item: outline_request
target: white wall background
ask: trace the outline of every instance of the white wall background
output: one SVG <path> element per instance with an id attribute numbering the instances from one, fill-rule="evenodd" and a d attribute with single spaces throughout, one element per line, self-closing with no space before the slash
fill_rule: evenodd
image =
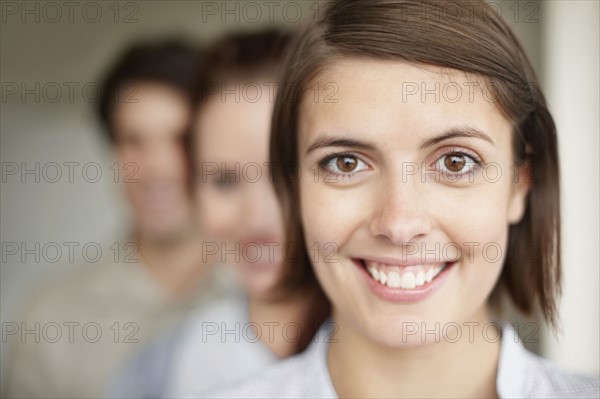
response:
<path id="1" fill-rule="evenodd" d="M 545 341 L 545 353 L 568 368 L 599 373 L 599 270 L 600 266 L 599 247 L 600 240 L 599 231 L 599 137 L 600 127 L 599 73 L 600 46 L 599 17 L 600 9 L 598 1 L 547 1 L 544 5 L 544 32 L 542 45 L 545 49 L 544 60 L 544 81 L 550 107 L 557 124 L 561 164 L 563 242 L 564 296 L 560 310 L 564 335 L 558 342 L 551 337 Z"/>
<path id="2" fill-rule="evenodd" d="M 563 191 L 563 218 L 565 293 L 561 309 L 564 333 L 558 341 L 547 335 L 542 343 L 542 352 L 566 367 L 597 373 L 599 360 L 599 214 L 599 95 L 598 36 L 599 13 L 597 1 L 550 0 L 546 1 L 500 1 L 504 17 L 510 20 L 540 73 L 550 105 L 559 126 Z M 35 84 L 78 82 L 80 86 L 96 81 L 120 49 L 136 38 L 181 34 L 203 44 L 227 30 L 254 29 L 272 23 L 294 25 L 298 5 L 304 17 L 311 18 L 319 1 L 278 2 L 271 22 L 265 2 L 258 1 L 262 17 L 250 8 L 243 10 L 245 2 L 228 2 L 227 7 L 240 12 L 227 15 L 225 19 L 206 13 L 206 2 L 192 1 L 137 1 L 134 8 L 125 8 L 124 3 L 116 4 L 120 13 L 115 23 L 115 1 L 95 1 L 103 13 L 98 22 L 87 22 L 81 13 L 87 2 L 78 2 L 71 23 L 65 8 L 59 22 L 50 22 L 56 14 L 48 8 L 37 23 L 34 15 L 9 15 L 6 3 L 13 3 L 23 8 L 23 2 L 3 2 L 0 42 L 0 75 L 2 82 L 26 83 L 30 88 Z M 33 182 L 30 176 L 26 184 L 13 176 L 2 182 L 0 196 L 1 242 L 24 242 L 31 247 L 37 242 L 99 242 L 105 249 L 126 224 L 127 214 L 119 188 L 107 178 L 97 183 L 88 183 L 76 175 L 74 184 L 62 179 L 59 183 Z M 110 153 L 99 133 L 93 114 L 94 104 L 84 100 L 81 90 L 76 89 L 74 103 L 64 99 L 55 104 L 48 101 L 33 102 L 31 95 L 23 103 L 17 95 L 2 101 L 0 113 L 0 155 L 2 163 L 67 162 L 99 162 L 105 173 L 109 173 Z M 55 271 L 58 264 L 36 263 L 29 258 L 25 263 L 13 256 L 2 260 L 0 272 L 0 320 L 7 320 L 28 284 Z M 138 22 L 123 23 L 125 16 L 132 11 Z M 42 6 L 44 2 L 26 2 L 28 7 Z"/>

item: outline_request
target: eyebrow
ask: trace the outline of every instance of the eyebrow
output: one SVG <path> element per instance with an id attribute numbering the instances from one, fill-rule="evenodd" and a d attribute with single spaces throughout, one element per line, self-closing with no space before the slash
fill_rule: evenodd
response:
<path id="1" fill-rule="evenodd" d="M 374 146 L 368 143 L 358 140 L 353 139 L 341 138 L 324 137 L 317 140 L 312 144 L 309 147 L 306 152 L 307 154 L 315 150 L 320 148 L 333 147 L 346 147 L 355 149 L 370 150 L 374 150 Z"/>
<path id="2" fill-rule="evenodd" d="M 469 127 L 462 127 L 458 128 L 453 128 L 448 130 L 440 135 L 427 140 L 419 147 L 422 149 L 435 145 L 443 141 L 458 137 L 477 138 L 482 139 L 494 145 L 495 143 L 490 136 L 483 132 L 475 128 Z"/>
<path id="3" fill-rule="evenodd" d="M 452 128 L 437 136 L 427 140 L 421 144 L 420 149 L 424 149 L 449 139 L 461 137 L 474 138 L 482 139 L 494 145 L 496 144 L 489 135 L 475 128 L 469 127 L 462 127 L 458 128 Z M 371 144 L 360 140 L 344 138 L 324 137 L 317 140 L 312 144 L 309 147 L 306 152 L 307 154 L 319 148 L 336 147 L 343 147 L 366 150 L 374 150 L 375 147 Z"/>

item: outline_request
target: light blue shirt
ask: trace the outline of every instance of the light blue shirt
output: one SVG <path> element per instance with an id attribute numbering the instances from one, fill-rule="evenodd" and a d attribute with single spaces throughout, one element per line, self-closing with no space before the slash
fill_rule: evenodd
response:
<path id="1" fill-rule="evenodd" d="M 499 398 L 599 398 L 600 381 L 598 377 L 584 376 L 562 370 L 545 359 L 526 350 L 518 339 L 512 339 L 517 336 L 511 325 L 504 325 L 502 335 L 496 386 Z M 213 393 L 200 397 L 213 398 L 338 398 L 333 387 L 326 364 L 326 358 L 328 335 L 321 333 L 305 352 L 271 367 L 258 377 L 231 389 Z"/>
<path id="2" fill-rule="evenodd" d="M 111 391 L 110 398 L 170 398 L 193 397 L 204 391 L 233 385 L 243 381 L 278 361 L 277 357 L 256 337 L 252 335 L 248 325 L 247 301 L 243 296 L 231 294 L 227 299 L 196 312 L 183 326 L 157 342 L 139 356 L 127 369 Z"/>

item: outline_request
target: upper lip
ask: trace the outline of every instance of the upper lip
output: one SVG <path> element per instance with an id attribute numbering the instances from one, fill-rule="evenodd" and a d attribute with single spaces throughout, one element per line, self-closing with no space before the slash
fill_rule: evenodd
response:
<path id="1" fill-rule="evenodd" d="M 364 256 L 366 257 L 358 257 L 354 258 L 357 259 L 368 262 L 374 262 L 394 266 L 404 267 L 421 265 L 432 264 L 450 263 L 454 261 L 448 260 L 442 260 L 434 262 L 429 261 L 425 261 L 426 259 L 412 257 L 404 259 L 400 258 L 384 257 Z"/>

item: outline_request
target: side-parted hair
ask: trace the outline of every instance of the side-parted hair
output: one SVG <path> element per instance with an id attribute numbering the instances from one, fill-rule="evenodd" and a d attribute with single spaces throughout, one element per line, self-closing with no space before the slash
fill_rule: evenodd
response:
<path id="1" fill-rule="evenodd" d="M 272 172 L 276 191 L 283 205 L 288 245 L 293 242 L 301 251 L 293 261 L 286 264 L 283 278 L 278 288 L 283 291 L 302 289 L 317 283 L 307 251 L 300 216 L 298 178 L 294 172 L 298 164 L 298 126 L 303 95 L 323 70 L 336 61 L 345 58 L 365 58 L 431 65 L 462 71 L 485 83 L 499 109 L 513 125 L 514 161 L 520 166 L 527 166 L 531 184 L 524 215 L 520 222 L 509 227 L 507 254 L 500 278 L 489 299 L 492 305 L 498 309 L 503 293 L 507 293 L 519 310 L 529 316 L 538 308 L 549 325 L 557 327 L 557 300 L 561 293 L 559 169 L 556 127 L 533 69 L 522 47 L 502 17 L 489 11 L 489 5 L 483 0 L 336 0 L 329 3 L 320 19 L 310 24 L 296 40 L 287 61 L 281 87 L 294 87 L 296 91 L 278 94 L 273 115 L 270 151 L 271 162 L 276 166 Z"/>

